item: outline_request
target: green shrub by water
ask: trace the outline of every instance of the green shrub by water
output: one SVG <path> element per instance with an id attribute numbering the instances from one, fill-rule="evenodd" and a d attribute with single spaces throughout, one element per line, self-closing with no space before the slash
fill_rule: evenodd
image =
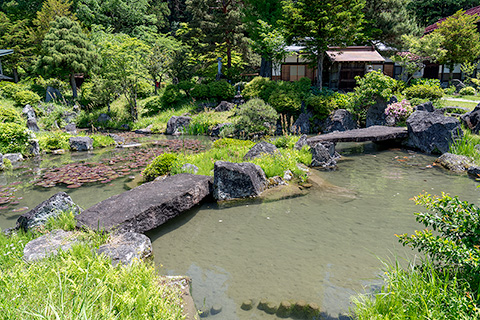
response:
<path id="1" fill-rule="evenodd" d="M 239 134 L 245 138 L 252 137 L 256 135 L 260 136 L 273 134 L 276 129 L 276 123 L 279 116 L 273 108 L 262 100 L 257 98 L 255 98 L 250 100 L 239 108 L 237 113 L 239 117 L 236 124 L 236 129 Z"/>
<path id="2" fill-rule="evenodd" d="M 94 134 L 89 136 L 93 139 L 93 148 L 101 148 L 115 145 L 115 140 L 111 137 L 106 135 L 98 134 Z"/>
<path id="3" fill-rule="evenodd" d="M 0 123 L 0 153 L 25 153 L 28 141 L 31 137 L 31 132 L 25 127 L 16 123 Z"/>
<path id="4" fill-rule="evenodd" d="M 463 129 L 464 134 L 461 138 L 453 142 L 450 146 L 449 152 L 454 154 L 466 156 L 470 158 L 478 165 L 480 165 L 480 154 L 475 146 L 480 144 L 480 135 L 473 134 L 469 129 Z"/>
<path id="5" fill-rule="evenodd" d="M 170 153 L 164 153 L 157 157 L 146 167 L 142 173 L 143 177 L 144 177 L 145 181 L 153 181 L 156 177 L 167 174 L 170 172 L 174 164 L 177 159 L 177 155 Z"/>
<path id="6" fill-rule="evenodd" d="M 57 131 L 44 132 L 44 133 L 38 135 L 39 144 L 41 150 L 49 152 L 59 149 L 69 150 L 70 148 L 69 139 L 71 135 L 61 131 L 57 130 Z"/>
<path id="7" fill-rule="evenodd" d="M 25 122 L 20 113 L 16 108 L 4 106 L 0 106 L 0 123 L 15 123 L 21 125 L 23 125 Z"/>

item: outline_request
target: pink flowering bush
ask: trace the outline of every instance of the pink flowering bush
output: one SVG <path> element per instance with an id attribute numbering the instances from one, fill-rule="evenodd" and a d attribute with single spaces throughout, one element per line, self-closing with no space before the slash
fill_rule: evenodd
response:
<path id="1" fill-rule="evenodd" d="M 394 103 L 388 105 L 385 111 L 386 116 L 389 117 L 387 116 L 394 118 L 396 123 L 397 122 L 401 122 L 406 120 L 412 113 L 413 112 L 413 108 L 408 100 L 404 99 L 402 101 Z"/>

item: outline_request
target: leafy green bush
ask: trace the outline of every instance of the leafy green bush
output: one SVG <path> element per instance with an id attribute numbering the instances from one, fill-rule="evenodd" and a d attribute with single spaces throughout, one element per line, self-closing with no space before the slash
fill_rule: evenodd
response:
<path id="1" fill-rule="evenodd" d="M 277 87 L 276 82 L 272 81 L 268 78 L 258 76 L 254 78 L 246 84 L 242 94 L 246 99 L 250 99 L 258 97 L 264 101 L 268 101 L 272 93 Z"/>
<path id="2" fill-rule="evenodd" d="M 111 137 L 106 135 L 98 134 L 94 134 L 89 136 L 93 139 L 93 148 L 101 148 L 115 145 L 115 140 Z"/>
<path id="3" fill-rule="evenodd" d="M 214 81 L 208 84 L 209 93 L 209 97 L 207 98 L 212 98 L 217 100 L 218 101 L 224 100 L 228 100 L 232 99 L 235 95 L 235 91 L 233 86 L 227 82 L 223 80 L 219 81 Z"/>
<path id="4" fill-rule="evenodd" d="M 173 165 L 177 159 L 177 155 L 170 153 L 164 153 L 157 157 L 146 167 L 142 173 L 143 177 L 144 177 L 145 181 L 153 181 L 157 177 L 169 173 Z"/>
<path id="5" fill-rule="evenodd" d="M 197 85 L 195 83 L 191 81 L 183 80 L 184 81 L 180 81 L 177 85 L 179 89 L 184 91 L 187 95 L 188 96 L 190 95 L 190 91 Z"/>
<path id="6" fill-rule="evenodd" d="M 475 88 L 468 86 L 464 88 L 463 88 L 459 91 L 459 95 L 475 95 L 476 93 L 476 92 Z"/>
<path id="7" fill-rule="evenodd" d="M 142 99 L 147 97 L 153 94 L 154 90 L 154 88 L 152 84 L 146 81 L 138 81 L 137 84 L 137 94 L 138 98 Z"/>
<path id="8" fill-rule="evenodd" d="M 68 150 L 70 149 L 69 138 L 72 136 L 68 134 L 58 130 L 56 131 L 46 132 L 38 136 L 39 143 L 40 149 L 49 152 L 53 150 L 61 149 Z"/>
<path id="9" fill-rule="evenodd" d="M 207 99 L 209 96 L 209 86 L 205 84 L 195 84 L 195 85 L 191 91 L 191 96 L 196 99 L 199 100 Z"/>
<path id="10" fill-rule="evenodd" d="M 301 102 L 299 94 L 290 88 L 278 88 L 277 90 L 273 91 L 268 100 L 268 103 L 279 113 L 291 115 L 298 115 L 301 110 Z"/>
<path id="11" fill-rule="evenodd" d="M 414 85 L 404 90 L 403 94 L 405 95 L 407 99 L 415 99 L 413 98 L 422 99 L 427 99 L 432 101 L 440 99 L 444 95 L 444 91 L 438 86 L 434 86 L 426 84 L 421 84 L 419 85 Z"/>
<path id="12" fill-rule="evenodd" d="M 31 137 L 31 132 L 23 126 L 16 123 L 0 123 L 0 153 L 25 153 L 28 141 Z"/>
<path id="13" fill-rule="evenodd" d="M 445 94 L 449 95 L 453 95 L 456 91 L 456 87 L 452 85 L 444 89 Z"/>
<path id="14" fill-rule="evenodd" d="M 21 115 L 15 108 L 0 106 L 0 123 L 6 123 L 10 122 L 19 124 L 20 125 L 24 124 L 24 121 Z"/>
<path id="15" fill-rule="evenodd" d="M 239 118 L 236 124 L 236 130 L 245 138 L 257 135 L 260 136 L 268 134 L 273 134 L 276 128 L 276 122 L 278 118 L 277 112 L 269 105 L 259 98 L 254 98 L 245 103 L 238 111 Z"/>
<path id="16" fill-rule="evenodd" d="M 22 86 L 18 84 L 7 82 L 0 82 L 2 84 L 0 87 L 0 93 L 2 97 L 9 99 L 13 99 L 15 94 L 20 91 L 24 90 L 26 89 Z"/>
<path id="17" fill-rule="evenodd" d="M 147 115 L 153 115 L 163 110 L 162 97 L 160 96 L 154 96 L 149 98 L 144 101 L 144 114 Z"/>
<path id="18" fill-rule="evenodd" d="M 40 96 L 35 93 L 35 92 L 28 90 L 22 90 L 17 92 L 16 92 L 13 97 L 14 100 L 17 106 L 22 107 L 23 107 L 28 104 L 31 105 L 36 105 L 41 100 Z"/>
<path id="19" fill-rule="evenodd" d="M 168 85 L 165 89 L 164 93 L 161 99 L 162 103 L 162 104 L 165 108 L 178 106 L 184 99 L 186 96 L 177 86 L 173 85 Z"/>
<path id="20" fill-rule="evenodd" d="M 311 79 L 307 78 L 308 77 L 304 77 L 296 81 L 293 82 L 294 89 L 300 97 L 302 100 L 307 99 L 312 93 L 312 89 L 311 91 L 312 86 Z"/>
<path id="21" fill-rule="evenodd" d="M 331 112 L 337 108 L 337 105 L 333 96 L 312 96 L 307 99 L 306 104 L 308 108 L 314 111 L 315 116 L 317 116 L 322 119 L 329 115 Z"/>

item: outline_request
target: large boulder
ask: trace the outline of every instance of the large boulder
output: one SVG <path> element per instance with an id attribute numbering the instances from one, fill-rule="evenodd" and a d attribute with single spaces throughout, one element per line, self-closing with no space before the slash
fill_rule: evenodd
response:
<path id="1" fill-rule="evenodd" d="M 212 177 L 182 173 L 157 181 L 150 182 L 118 195 L 113 196 L 95 205 L 76 216 L 77 226 L 82 227 L 87 227 L 91 229 L 108 231 L 115 229 L 126 232 L 135 232 L 142 233 L 153 229 L 186 211 L 198 204 L 204 199 L 211 194 Z"/>
<path id="2" fill-rule="evenodd" d="M 474 165 L 473 161 L 469 158 L 465 156 L 448 153 L 443 153 L 435 162 L 445 168 L 451 171 L 459 173 L 465 172 L 470 167 Z"/>
<path id="3" fill-rule="evenodd" d="M 103 254 L 111 259 L 112 266 L 117 266 L 119 263 L 123 265 L 129 265 L 136 261 L 140 261 L 144 260 L 152 255 L 152 245 L 150 239 L 146 236 L 142 234 L 131 232 L 124 232 L 126 233 L 115 234 L 111 237 L 108 243 L 101 246 L 97 249 L 98 255 Z"/>
<path id="4" fill-rule="evenodd" d="M 181 132 L 189 126 L 191 119 L 190 117 L 186 116 L 174 116 L 169 119 L 169 120 L 167 124 L 166 134 L 172 135 L 181 133 Z"/>
<path id="5" fill-rule="evenodd" d="M 312 158 L 311 167 L 321 167 L 325 169 L 335 169 L 336 165 L 334 143 L 318 143 L 311 147 L 310 150 L 312 154 Z"/>
<path id="6" fill-rule="evenodd" d="M 216 161 L 214 165 L 214 188 L 213 195 L 218 200 L 228 200 L 238 198 L 254 197 L 259 195 L 267 188 L 267 180 L 263 171 L 259 166 L 252 163 L 233 163 L 222 161 Z"/>
<path id="7" fill-rule="evenodd" d="M 448 117 L 436 112 L 420 111 L 416 111 L 406 120 L 408 131 L 408 140 L 406 141 L 406 145 L 420 150 L 426 153 L 438 153 L 442 154 L 448 152 L 450 146 L 454 139 L 460 138 L 463 134 L 459 120 L 452 117 Z"/>
<path id="8" fill-rule="evenodd" d="M 470 112 L 466 113 L 460 117 L 460 119 L 462 123 L 466 128 L 470 129 L 473 133 L 478 134 L 480 130 L 480 104 L 479 104 Z"/>
<path id="9" fill-rule="evenodd" d="M 294 147 L 297 150 L 301 150 L 305 145 L 309 145 L 307 143 L 308 136 L 305 134 L 303 134 L 295 144 Z"/>
<path id="10" fill-rule="evenodd" d="M 8 159 L 12 164 L 18 162 L 23 161 L 24 159 L 21 153 L 7 153 L 9 154 L 4 154 L 3 157 L 4 159 Z"/>
<path id="11" fill-rule="evenodd" d="M 23 253 L 23 259 L 27 262 L 32 262 L 40 260 L 45 258 L 49 256 L 56 255 L 60 250 L 67 251 L 71 248 L 74 243 L 78 243 L 78 233 L 74 232 L 67 232 L 63 230 L 54 230 L 54 231 L 33 240 L 27 243 L 24 248 Z"/>
<path id="12" fill-rule="evenodd" d="M 70 137 L 69 140 L 70 145 L 70 149 L 77 151 L 87 151 L 93 149 L 93 139 L 89 137 Z"/>
<path id="13" fill-rule="evenodd" d="M 300 115 L 295 122 L 291 127 L 291 132 L 295 134 L 309 134 L 311 129 L 310 124 L 310 118 L 313 116 L 309 113 L 301 113 Z"/>
<path id="14" fill-rule="evenodd" d="M 34 109 L 31 105 L 27 104 L 22 110 L 22 112 L 25 116 L 28 119 L 32 118 L 36 118 L 36 115 Z"/>
<path id="15" fill-rule="evenodd" d="M 101 113 L 97 119 L 97 122 L 100 123 L 105 123 L 112 120 L 112 119 L 108 114 L 102 113 Z"/>
<path id="16" fill-rule="evenodd" d="M 60 100 L 63 98 L 59 90 L 50 86 L 48 86 L 46 92 L 45 102 L 47 102 L 47 103 L 53 100 Z"/>
<path id="17" fill-rule="evenodd" d="M 374 104 L 368 108 L 366 116 L 366 127 L 374 126 L 378 125 L 382 126 L 387 125 L 387 117 L 385 111 L 388 105 L 392 103 L 398 102 L 397 98 L 393 95 L 388 102 L 382 98 L 377 98 Z"/>
<path id="18" fill-rule="evenodd" d="M 215 137 L 219 136 L 224 127 L 230 126 L 234 126 L 233 125 L 232 123 L 220 123 L 222 124 L 218 124 L 213 127 L 210 132 L 210 136 Z"/>
<path id="19" fill-rule="evenodd" d="M 455 87 L 457 93 L 462 89 L 466 87 L 466 86 L 461 80 L 457 79 L 452 79 L 451 84 L 452 85 Z"/>
<path id="20" fill-rule="evenodd" d="M 71 211 L 75 214 L 81 213 L 81 208 L 75 204 L 69 195 L 64 192 L 59 192 L 54 195 L 48 199 L 44 201 L 38 205 L 33 209 L 21 215 L 17 220 L 17 228 L 21 228 L 25 230 L 25 231 L 32 228 L 43 225 L 47 222 L 50 217 L 54 218 L 66 211 Z"/>
<path id="21" fill-rule="evenodd" d="M 221 101 L 219 105 L 214 109 L 216 113 L 217 112 L 222 112 L 229 111 L 235 107 L 235 104 L 225 101 Z"/>
<path id="22" fill-rule="evenodd" d="M 77 128 L 75 123 L 68 123 L 65 127 L 65 132 L 72 135 L 76 135 L 77 133 Z"/>
<path id="23" fill-rule="evenodd" d="M 261 141 L 253 146 L 245 155 L 243 158 L 245 160 L 249 160 L 257 158 L 262 156 L 266 154 L 271 155 L 275 154 L 278 150 L 276 146 L 270 143 L 263 141 Z"/>
<path id="24" fill-rule="evenodd" d="M 358 128 L 357 122 L 354 120 L 353 116 L 350 112 L 345 109 L 337 109 L 330 114 L 323 122 L 321 126 L 322 133 L 328 133 L 336 131 L 344 131 L 356 129 Z"/>
<path id="25" fill-rule="evenodd" d="M 34 132 L 36 132 L 40 131 L 40 128 L 38 127 L 37 120 L 36 118 L 28 118 L 27 123 L 27 128 L 33 131 Z"/>
<path id="26" fill-rule="evenodd" d="M 35 156 L 39 156 L 40 154 L 40 149 L 39 140 L 37 139 L 32 139 L 28 141 L 29 145 L 28 146 L 28 153 L 31 155 Z"/>

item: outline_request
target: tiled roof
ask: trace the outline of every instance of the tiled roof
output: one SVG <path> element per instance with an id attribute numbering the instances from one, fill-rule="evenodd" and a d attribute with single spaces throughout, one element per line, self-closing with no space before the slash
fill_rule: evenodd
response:
<path id="1" fill-rule="evenodd" d="M 444 18 L 442 18 L 435 23 L 425 28 L 424 34 L 427 34 L 433 31 L 439 27 L 437 26 L 448 18 L 446 17 Z M 479 6 L 472 8 L 465 11 L 465 14 L 472 15 L 479 15 L 480 13 L 480 6 Z"/>

